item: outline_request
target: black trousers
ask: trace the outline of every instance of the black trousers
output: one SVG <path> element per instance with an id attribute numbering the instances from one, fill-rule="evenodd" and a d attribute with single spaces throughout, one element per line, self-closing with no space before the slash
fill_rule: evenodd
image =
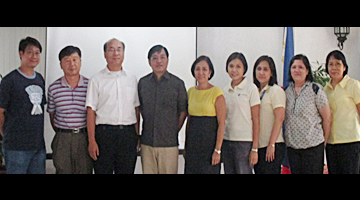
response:
<path id="1" fill-rule="evenodd" d="M 126 126 L 99 125 L 98 125 L 97 124 L 95 132 L 95 138 L 97 143 L 99 147 L 99 155 L 97 161 L 94 161 L 94 166 L 95 174 L 132 174 L 134 173 L 137 156 L 137 148 L 136 150 L 138 139 L 134 125 Z"/>
<path id="2" fill-rule="evenodd" d="M 353 142 L 355 143 L 338 144 L 330 145 L 332 144 L 327 144 L 326 151 L 327 161 L 329 174 L 359 174 L 360 149 L 360 142 Z"/>
<path id="3" fill-rule="evenodd" d="M 285 147 L 286 149 L 285 143 L 276 143 L 275 146 L 275 159 L 271 162 L 266 161 L 266 155 L 267 147 L 261 148 L 258 151 L 258 162 L 254 167 L 255 174 L 281 174 L 281 165 L 285 157 Z"/>
<path id="4" fill-rule="evenodd" d="M 323 174 L 324 160 L 324 143 L 321 143 L 320 145 L 306 149 L 295 149 L 288 147 L 288 154 L 290 166 L 291 173 L 294 174 Z"/>

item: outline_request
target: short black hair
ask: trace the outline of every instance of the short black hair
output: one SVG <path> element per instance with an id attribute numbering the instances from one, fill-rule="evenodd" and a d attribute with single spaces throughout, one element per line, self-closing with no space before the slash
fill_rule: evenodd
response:
<path id="1" fill-rule="evenodd" d="M 161 45 L 156 45 L 154 46 L 149 50 L 148 55 L 148 59 L 150 59 L 152 55 L 156 52 L 161 52 L 162 49 L 164 49 L 164 50 L 168 59 L 169 55 L 167 48 Z"/>
<path id="2" fill-rule="evenodd" d="M 115 38 L 111 39 L 104 44 L 103 49 L 105 53 L 107 49 L 107 45 L 110 41 L 114 40 L 117 40 L 122 43 L 124 52 L 125 50 L 125 46 L 124 42 L 121 41 Z"/>
<path id="3" fill-rule="evenodd" d="M 305 66 L 308 71 L 308 75 L 306 77 L 306 81 L 314 82 L 313 81 L 313 79 L 311 67 L 310 63 L 308 59 L 305 55 L 301 54 L 297 54 L 299 55 L 296 55 L 292 58 L 290 62 L 289 69 L 288 78 L 290 82 L 294 82 L 294 81 L 291 75 L 291 67 L 295 60 L 302 60 Z"/>
<path id="4" fill-rule="evenodd" d="M 41 54 L 42 50 L 42 47 L 39 41 L 34 38 L 30 37 L 26 37 L 26 38 L 21 40 L 19 44 L 19 53 L 20 51 L 24 52 L 27 47 L 27 46 L 31 45 L 36 47 L 39 48 Z"/>
<path id="5" fill-rule="evenodd" d="M 209 57 L 203 55 L 199 57 L 194 61 L 193 65 L 192 63 L 191 71 L 193 76 L 195 79 L 195 68 L 198 63 L 202 61 L 206 61 L 209 66 L 209 71 L 210 69 L 211 73 L 209 80 L 213 77 L 215 72 L 214 69 L 213 65 Z"/>
<path id="6" fill-rule="evenodd" d="M 275 64 L 273 59 L 270 57 L 266 55 L 262 55 L 264 56 L 259 57 L 256 61 L 254 65 L 253 73 L 253 77 L 254 83 L 259 89 L 260 87 L 260 82 L 257 80 L 256 75 L 256 69 L 259 64 L 263 61 L 267 61 L 270 67 L 271 72 L 271 76 L 269 81 L 269 85 L 272 86 L 275 84 L 278 84 L 277 80 L 277 76 Z"/>
<path id="7" fill-rule="evenodd" d="M 78 47 L 72 46 L 67 46 L 61 50 L 59 54 L 59 61 L 61 61 L 64 57 L 69 56 L 74 53 L 78 53 L 78 54 L 81 59 L 81 51 Z"/>
<path id="8" fill-rule="evenodd" d="M 231 61 L 235 59 L 240 59 L 241 63 L 242 62 L 244 66 L 244 75 L 245 75 L 248 69 L 248 65 L 244 55 L 243 54 L 238 52 L 235 52 L 231 54 L 228 58 L 226 62 L 226 72 L 228 72 L 228 66 Z"/>
<path id="9" fill-rule="evenodd" d="M 328 66 L 330 58 L 333 57 L 338 60 L 341 60 L 343 64 L 346 68 L 343 74 L 343 77 L 348 74 L 348 65 L 346 61 L 345 55 L 340 51 L 339 50 L 335 50 L 331 52 L 327 55 L 326 60 L 326 71 L 329 75 L 328 68 Z"/>

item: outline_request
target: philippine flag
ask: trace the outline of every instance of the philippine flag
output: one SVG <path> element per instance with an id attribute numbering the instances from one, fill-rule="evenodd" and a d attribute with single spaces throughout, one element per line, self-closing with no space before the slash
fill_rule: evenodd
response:
<path id="1" fill-rule="evenodd" d="M 283 65 L 283 88 L 285 89 L 288 87 L 289 83 L 288 79 L 289 79 L 288 75 L 289 75 L 290 66 L 290 62 L 294 55 L 294 48 L 293 31 L 293 27 L 285 27 L 284 30 L 283 50 L 283 55 L 282 59 Z"/>

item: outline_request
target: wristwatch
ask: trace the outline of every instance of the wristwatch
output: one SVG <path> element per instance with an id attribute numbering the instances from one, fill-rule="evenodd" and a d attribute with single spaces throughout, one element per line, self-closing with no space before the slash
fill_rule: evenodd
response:
<path id="1" fill-rule="evenodd" d="M 258 152 L 258 149 L 251 149 L 251 151 L 256 152 Z"/>
<path id="2" fill-rule="evenodd" d="M 214 150 L 217 154 L 221 154 L 221 150 L 214 149 L 216 150 Z"/>

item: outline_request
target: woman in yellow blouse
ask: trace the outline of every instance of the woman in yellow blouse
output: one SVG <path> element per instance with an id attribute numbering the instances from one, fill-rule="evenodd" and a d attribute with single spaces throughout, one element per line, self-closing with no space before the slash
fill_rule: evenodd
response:
<path id="1" fill-rule="evenodd" d="M 221 89 L 210 84 L 209 81 L 214 75 L 214 68 L 210 59 L 206 56 L 200 56 L 193 64 L 191 68 L 192 75 L 196 78 L 198 85 L 189 89 L 188 94 L 188 113 L 189 115 L 187 123 L 185 149 L 186 153 L 185 158 L 185 174 L 219 174 L 221 167 L 220 163 L 221 151 L 225 128 L 226 109 L 225 100 Z"/>
<path id="2" fill-rule="evenodd" d="M 259 93 L 261 102 L 260 107 L 260 136 L 259 140 L 258 163 L 254 166 L 255 174 L 281 174 L 281 165 L 285 155 L 285 146 L 283 137 L 282 126 L 285 116 L 286 97 L 285 92 L 281 87 L 277 85 L 277 76 L 275 63 L 271 57 L 265 55 L 258 58 L 255 63 L 253 71 L 253 77 L 254 83 L 259 89 Z"/>
<path id="3" fill-rule="evenodd" d="M 326 151 L 328 169 L 330 174 L 359 174 L 360 148 L 360 119 L 359 115 L 360 111 L 360 81 L 351 78 L 347 75 L 348 67 L 344 54 L 341 52 L 336 50 L 329 53 L 326 59 L 326 72 L 330 75 L 331 79 L 326 85 L 324 89 L 330 105 L 332 116 L 331 134 L 327 142 Z"/>

